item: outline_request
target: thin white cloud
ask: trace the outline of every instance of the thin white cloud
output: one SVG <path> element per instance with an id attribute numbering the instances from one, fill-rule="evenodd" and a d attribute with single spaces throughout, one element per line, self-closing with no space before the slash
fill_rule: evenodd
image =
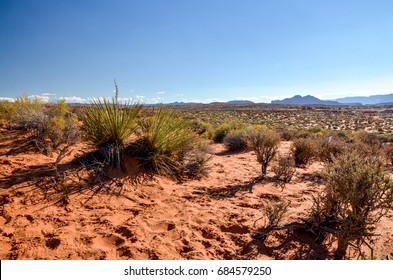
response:
<path id="1" fill-rule="evenodd" d="M 67 102 L 65 103 L 88 103 L 88 100 L 87 99 L 76 96 L 73 96 L 69 97 L 61 97 L 58 99 L 63 99 Z"/>
<path id="2" fill-rule="evenodd" d="M 56 94 L 54 93 L 43 93 L 40 95 L 45 96 L 56 96 Z"/>
<path id="3" fill-rule="evenodd" d="M 8 101 L 13 102 L 16 100 L 14 98 L 4 97 L 0 97 L 0 101 Z"/>
<path id="4" fill-rule="evenodd" d="M 45 103 L 49 102 L 50 99 L 49 96 L 37 95 L 29 95 L 28 98 L 31 99 L 38 99 Z"/>
<path id="5" fill-rule="evenodd" d="M 152 98 L 147 100 L 147 103 L 150 104 L 158 104 L 163 103 L 163 102 L 162 98 L 158 97 L 156 98 Z"/>
<path id="6" fill-rule="evenodd" d="M 161 91 L 157 92 L 157 94 L 161 95 L 167 93 L 164 91 Z"/>

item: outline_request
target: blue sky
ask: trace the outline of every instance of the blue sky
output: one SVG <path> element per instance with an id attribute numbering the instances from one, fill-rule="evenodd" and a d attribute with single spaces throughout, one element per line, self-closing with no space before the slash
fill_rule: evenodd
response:
<path id="1" fill-rule="evenodd" d="M 346 1 L 214 0 L 130 0 L 126 1 L 42 0 L 0 0 L 0 97 L 14 98 L 21 95 L 40 96 L 53 99 L 65 97 L 70 101 L 86 100 L 91 97 L 108 97 L 113 95 L 113 79 L 117 80 L 121 97 L 142 99 L 147 102 L 200 101 L 204 102 L 246 99 L 258 102 L 269 102 L 273 99 L 310 94 L 325 99 L 358 95 L 393 93 L 393 1 Z"/>

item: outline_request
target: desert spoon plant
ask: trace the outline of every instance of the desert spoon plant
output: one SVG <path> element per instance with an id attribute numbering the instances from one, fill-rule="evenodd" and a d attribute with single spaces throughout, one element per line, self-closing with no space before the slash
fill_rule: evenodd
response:
<path id="1" fill-rule="evenodd" d="M 88 107 L 83 116 L 83 128 L 86 138 L 92 142 L 97 147 L 104 158 L 104 162 L 109 164 L 114 167 L 119 168 L 123 168 L 122 159 L 124 148 L 129 141 L 131 135 L 135 132 L 137 123 L 137 116 L 144 105 L 137 103 L 133 103 L 127 102 L 123 104 L 119 99 L 117 86 L 115 81 L 116 96 L 110 100 L 104 99 L 92 99 L 92 106 Z"/>

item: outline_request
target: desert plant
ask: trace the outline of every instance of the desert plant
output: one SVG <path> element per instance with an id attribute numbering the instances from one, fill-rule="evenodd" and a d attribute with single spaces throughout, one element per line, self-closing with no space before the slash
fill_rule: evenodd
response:
<path id="1" fill-rule="evenodd" d="M 104 99 L 92 99 L 92 106 L 87 107 L 82 116 L 83 125 L 82 127 L 85 137 L 97 147 L 107 163 L 118 168 L 124 169 L 122 160 L 124 148 L 130 140 L 130 136 L 135 132 L 137 125 L 137 117 L 143 106 L 142 104 L 136 103 L 122 103 L 118 98 L 118 91 L 115 83 L 116 93 L 115 97 L 110 100 Z"/>
<path id="2" fill-rule="evenodd" d="M 345 142 L 339 139 L 338 139 L 331 136 L 330 137 L 326 137 L 322 138 L 318 141 L 317 140 L 318 148 L 318 156 L 321 161 L 325 163 L 329 163 L 333 161 L 334 157 L 336 157 L 342 153 L 343 153 L 347 146 Z"/>
<path id="3" fill-rule="evenodd" d="M 11 126 L 11 121 L 14 120 L 17 113 L 17 107 L 15 103 L 16 102 L 6 101 L 1 101 L 0 104 L 0 120 L 5 120 L 6 124 L 6 125 L 9 129 Z"/>
<path id="4" fill-rule="evenodd" d="M 296 171 L 295 162 L 291 155 L 279 155 L 277 162 L 272 168 L 272 170 L 275 174 L 275 179 L 277 183 L 283 187 L 285 186 L 285 184 L 290 182 L 292 178 Z"/>
<path id="5" fill-rule="evenodd" d="M 142 131 L 142 137 L 135 144 L 130 146 L 128 150 L 132 155 L 137 155 L 144 169 L 159 173 L 165 175 L 173 175 L 179 172 L 184 161 L 185 156 L 192 148 L 196 140 L 195 136 L 192 132 L 186 125 L 185 121 L 177 116 L 174 111 L 170 111 L 164 108 L 160 107 L 151 117 L 147 117 L 141 120 L 140 124 Z"/>
<path id="6" fill-rule="evenodd" d="M 330 227 L 329 232 L 333 233 L 337 239 L 337 248 L 335 252 L 335 258 L 340 259 L 344 258 L 347 252 L 348 247 L 351 246 L 361 253 L 361 247 L 364 243 L 371 248 L 368 242 L 372 239 L 376 225 L 385 214 L 392 208 L 393 202 L 393 183 L 390 177 L 386 174 L 383 171 L 381 162 L 360 154 L 355 151 L 348 151 L 335 158 L 332 162 L 325 167 L 324 176 L 326 183 L 326 187 L 323 193 L 315 199 L 313 209 L 313 216 L 320 226 Z"/>
<path id="7" fill-rule="evenodd" d="M 207 138 L 211 138 L 213 134 L 213 128 L 212 124 L 208 122 L 198 121 L 194 121 L 189 125 L 193 130 L 195 132 L 199 135 L 203 136 Z"/>
<path id="8" fill-rule="evenodd" d="M 281 201 L 277 201 L 279 202 L 274 202 L 270 203 L 267 207 L 263 208 L 263 211 L 267 218 L 268 222 L 269 222 L 268 227 L 272 227 L 276 226 L 281 222 L 282 218 L 287 211 L 288 211 L 289 203 L 288 203 Z"/>
<path id="9" fill-rule="evenodd" d="M 311 160 L 315 157 L 317 153 L 314 144 L 314 140 L 305 138 L 300 138 L 293 141 L 291 149 L 294 160 L 297 167 L 303 167 L 309 164 Z"/>
<path id="10" fill-rule="evenodd" d="M 246 131 L 245 137 L 248 147 L 253 150 L 256 154 L 257 160 L 262 166 L 262 177 L 265 177 L 266 175 L 268 165 L 275 156 L 277 152 L 280 141 L 280 137 L 276 132 L 268 130 L 256 130 L 250 129 Z"/>
<path id="11" fill-rule="evenodd" d="M 393 166 L 393 145 L 391 144 L 387 146 L 386 145 L 385 150 L 384 148 L 386 158 L 390 165 Z"/>
<path id="12" fill-rule="evenodd" d="M 227 150 L 232 152 L 233 151 L 239 151 L 243 150 L 247 148 L 247 144 L 245 140 L 245 131 L 243 130 L 232 130 L 227 133 L 223 140 L 223 143 Z"/>
<path id="13" fill-rule="evenodd" d="M 214 130 L 213 135 L 213 141 L 216 143 L 221 143 L 227 134 L 231 129 L 231 125 L 227 124 L 229 123 L 224 123 L 219 126 L 219 127 Z"/>

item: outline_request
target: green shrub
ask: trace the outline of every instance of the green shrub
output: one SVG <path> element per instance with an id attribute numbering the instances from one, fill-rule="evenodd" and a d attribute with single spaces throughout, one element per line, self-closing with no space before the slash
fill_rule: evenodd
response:
<path id="1" fill-rule="evenodd" d="M 179 173 L 184 163 L 185 158 L 188 152 L 192 151 L 196 141 L 195 135 L 192 132 L 186 125 L 185 121 L 178 117 L 174 111 L 169 111 L 161 107 L 152 115 L 142 120 L 140 124 L 142 131 L 142 138 L 135 144 L 130 146 L 128 150 L 132 155 L 136 155 L 139 159 L 143 168 L 149 171 L 156 172 L 160 174 L 173 176 Z"/>
<path id="2" fill-rule="evenodd" d="M 5 120 L 6 122 L 6 124 L 9 128 L 11 125 L 11 121 L 14 120 L 17 114 L 17 107 L 15 103 L 16 102 L 5 101 L 1 101 L 0 104 L 0 120 Z"/>
<path id="3" fill-rule="evenodd" d="M 360 246 L 368 243 L 371 239 L 377 223 L 392 208 L 393 202 L 393 183 L 390 177 L 384 173 L 381 162 L 352 150 L 344 153 L 339 156 L 326 166 L 324 173 L 324 178 L 326 182 L 325 192 L 315 199 L 313 210 L 314 219 L 318 222 L 320 226 L 330 227 L 329 232 L 333 232 L 337 239 L 337 248 L 335 254 L 336 259 L 341 259 L 345 257 L 348 247 L 351 246 L 360 252 Z"/>
<path id="4" fill-rule="evenodd" d="M 195 132 L 199 135 L 203 136 L 209 139 L 212 138 L 213 134 L 213 127 L 211 123 L 200 121 L 193 121 L 190 126 L 193 130 Z"/>
<path id="5" fill-rule="evenodd" d="M 317 153 L 314 143 L 314 140 L 310 139 L 302 138 L 300 138 L 293 141 L 291 149 L 294 160 L 297 167 L 303 167 L 307 166 L 316 155 Z"/>
<path id="6" fill-rule="evenodd" d="M 247 144 L 247 146 L 255 152 L 257 157 L 257 161 L 262 165 L 262 176 L 265 177 L 266 175 L 268 165 L 275 156 L 277 152 L 280 141 L 280 137 L 276 132 L 267 130 L 247 130 L 245 137 Z"/>

